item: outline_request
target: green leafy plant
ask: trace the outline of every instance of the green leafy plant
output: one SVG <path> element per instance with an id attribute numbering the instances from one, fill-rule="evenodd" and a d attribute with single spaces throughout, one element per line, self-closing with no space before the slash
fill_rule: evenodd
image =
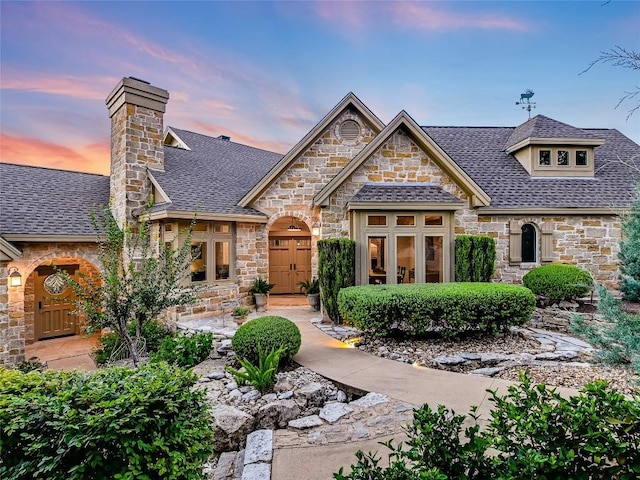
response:
<path id="1" fill-rule="evenodd" d="M 85 314 L 90 325 L 90 331 L 96 331 L 108 327 L 126 344 L 134 365 L 139 365 L 141 354 L 138 350 L 145 325 L 158 317 L 161 312 L 170 307 L 192 303 L 196 300 L 196 287 L 184 284 L 183 280 L 189 276 L 189 268 L 192 258 L 191 239 L 195 218 L 186 234 L 186 238 L 180 248 L 175 251 L 162 243 L 156 255 L 157 246 L 151 236 L 151 224 L 145 221 L 135 225 L 135 230 L 131 227 L 121 229 L 107 207 L 97 213 L 93 211 L 91 219 L 98 238 L 98 256 L 102 267 L 97 277 L 84 276 L 77 281 L 64 271 L 58 270 L 74 293 L 76 307 Z M 135 325 L 134 334 L 130 333 L 128 326 L 131 322 Z"/>
<path id="2" fill-rule="evenodd" d="M 523 278 L 523 282 L 524 286 L 530 289 L 534 294 L 543 296 L 554 302 L 562 300 L 571 300 L 586 295 L 592 288 L 593 284 L 593 280 L 589 272 L 574 265 L 562 264 L 550 264 L 532 268 Z"/>
<path id="3" fill-rule="evenodd" d="M 148 354 L 155 352 L 165 338 L 172 336 L 171 331 L 163 324 L 157 321 L 150 321 L 143 326 L 142 332 L 142 336 L 145 340 L 146 348 Z M 102 335 L 97 346 L 93 351 L 93 355 L 95 362 L 99 365 L 103 365 L 108 362 L 113 352 L 123 344 L 123 341 L 119 335 L 113 332 Z M 127 326 L 130 335 L 135 337 L 135 333 L 136 327 L 135 323 L 130 322 Z"/>
<path id="4" fill-rule="evenodd" d="M 33 371 L 41 371 L 47 368 L 46 364 L 40 362 L 37 357 L 34 357 L 24 361 L 16 363 L 13 367 L 14 369 L 24 373 L 27 373 Z"/>
<path id="5" fill-rule="evenodd" d="M 286 363 L 298 352 L 301 344 L 301 336 L 298 327 L 291 321 L 281 316 L 264 316 L 248 321 L 239 327 L 232 339 L 232 346 L 237 358 L 246 359 L 254 365 L 258 363 L 260 350 L 267 352 L 275 350 L 284 349 L 279 358 L 281 362 Z"/>
<path id="6" fill-rule="evenodd" d="M 324 310 L 328 317 L 336 324 L 343 323 L 338 306 L 338 294 L 341 289 L 355 285 L 355 242 L 349 239 L 343 238 L 339 239 L 324 239 L 318 241 L 318 258 L 319 280 L 321 295 L 321 299 Z"/>
<path id="7" fill-rule="evenodd" d="M 209 408 L 204 391 L 195 388 L 197 375 L 179 368 L 161 363 L 142 365 L 138 368 L 112 367 L 92 372 L 74 372 L 51 371 L 23 373 L 0 368 L 0 478 L 8 480 L 61 480 L 162 478 L 167 479 L 201 479 L 204 464 L 213 452 L 213 431 Z"/>
<path id="8" fill-rule="evenodd" d="M 232 316 L 237 317 L 242 317 L 240 318 L 247 317 L 251 312 L 250 308 L 240 306 L 241 307 L 236 307 L 233 309 Z"/>
<path id="9" fill-rule="evenodd" d="M 455 239 L 455 278 L 456 282 L 490 282 L 495 270 L 496 248 L 495 240 L 489 236 L 473 235 L 458 235 Z"/>
<path id="10" fill-rule="evenodd" d="M 513 285 L 494 283 L 444 283 L 442 284 L 414 284 L 371 286 L 366 285 L 341 289 L 338 298 L 340 312 L 346 323 L 378 336 L 386 336 L 399 332 L 410 335 L 419 335 L 429 333 L 437 333 L 449 337 L 470 331 L 485 331 L 496 333 L 527 322 L 535 307 L 535 296 L 526 288 Z"/>
<path id="11" fill-rule="evenodd" d="M 586 385 L 578 395 L 565 399 L 556 390 L 543 385 L 533 385 L 527 375 L 521 374 L 521 383 L 509 387 L 507 395 L 500 396 L 494 391 L 489 391 L 491 400 L 494 404 L 488 425 L 481 430 L 478 423 L 479 418 L 474 407 L 468 415 L 458 415 L 442 406 L 433 411 L 427 404 L 415 410 L 413 423 L 406 428 L 408 442 L 394 445 L 392 440 L 380 443 L 390 450 L 388 466 L 383 466 L 378 454 L 358 452 L 356 456 L 358 462 L 351 466 L 351 473 L 345 476 L 343 468 L 333 476 L 338 480 L 421 480 L 425 479 L 480 480 L 489 478 L 503 480 L 521 480 L 526 478 L 553 479 L 636 479 L 640 473 L 640 398 L 628 399 L 623 395 L 607 388 L 606 382 L 598 381 Z M 463 424 L 469 425 L 462 431 Z"/>
<path id="12" fill-rule="evenodd" d="M 600 349 L 596 352 L 605 363 L 614 364 L 631 364 L 640 376 L 640 314 L 633 315 L 623 311 L 620 304 L 604 287 L 598 287 L 599 300 L 598 306 L 601 322 L 597 324 L 590 324 L 584 321 L 583 317 L 579 315 L 574 315 L 571 322 L 572 330 L 582 336 L 595 347 Z"/>
<path id="13" fill-rule="evenodd" d="M 262 294 L 266 295 L 274 288 L 275 284 L 269 283 L 265 278 L 258 276 L 253 282 L 250 291 L 255 294 Z"/>
<path id="14" fill-rule="evenodd" d="M 300 289 L 305 295 L 316 294 L 320 293 L 320 284 L 318 278 L 313 278 L 312 281 L 305 280 L 305 281 L 298 282 Z"/>
<path id="15" fill-rule="evenodd" d="M 174 337 L 167 337 L 160 345 L 157 351 L 150 356 L 150 361 L 155 363 L 160 362 L 164 362 L 185 368 L 190 368 L 204 361 L 209 355 L 213 347 L 213 334 L 210 332 L 197 332 L 190 334 L 184 334 L 180 333 Z"/>
<path id="16" fill-rule="evenodd" d="M 276 350 L 272 350 L 268 353 L 259 348 L 259 359 L 257 367 L 249 360 L 242 358 L 237 359 L 244 371 L 234 369 L 226 366 L 226 370 L 231 373 L 239 384 L 244 384 L 248 383 L 263 393 L 273 386 L 279 363 L 280 357 L 285 350 L 282 347 Z"/>

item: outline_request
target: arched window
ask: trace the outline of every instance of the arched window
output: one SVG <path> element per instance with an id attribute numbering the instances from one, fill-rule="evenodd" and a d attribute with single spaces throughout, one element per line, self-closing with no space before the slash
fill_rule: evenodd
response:
<path id="1" fill-rule="evenodd" d="M 533 224 L 524 224 L 521 228 L 521 248 L 522 262 L 527 263 L 536 263 L 536 252 L 537 248 L 536 229 Z"/>

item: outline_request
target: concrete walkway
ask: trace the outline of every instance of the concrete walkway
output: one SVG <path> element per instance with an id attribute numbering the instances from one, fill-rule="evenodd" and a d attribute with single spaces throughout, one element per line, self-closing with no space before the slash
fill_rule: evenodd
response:
<path id="1" fill-rule="evenodd" d="M 478 413 L 487 420 L 492 405 L 488 398 L 487 388 L 503 393 L 513 383 L 504 380 L 419 367 L 375 356 L 348 346 L 324 333 L 309 321 L 313 314 L 310 310 L 298 308 L 269 309 L 269 314 L 283 316 L 295 322 L 302 333 L 302 347 L 294 359 L 298 363 L 337 383 L 368 392 L 378 392 L 395 399 L 419 406 L 426 403 L 433 407 L 442 404 L 460 414 L 467 414 L 471 406 L 478 406 Z M 342 467 L 349 471 L 348 467 L 355 462 L 355 452 L 359 450 L 385 452 L 386 448 L 377 443 L 389 438 L 381 438 L 335 445 L 304 447 L 278 447 L 276 430 L 275 446 L 272 464 L 272 480 L 323 480 L 333 478 L 332 474 Z M 557 389 L 566 394 L 576 394 L 572 389 Z"/>

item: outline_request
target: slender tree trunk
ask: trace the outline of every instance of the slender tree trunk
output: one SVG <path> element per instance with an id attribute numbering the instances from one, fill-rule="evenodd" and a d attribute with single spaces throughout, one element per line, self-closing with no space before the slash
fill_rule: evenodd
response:
<path id="1" fill-rule="evenodd" d="M 127 328 L 126 321 L 119 321 L 122 337 L 123 340 L 129 349 L 133 363 L 134 367 L 138 366 L 140 362 L 140 356 L 137 348 L 137 344 L 136 339 L 132 338 Z"/>

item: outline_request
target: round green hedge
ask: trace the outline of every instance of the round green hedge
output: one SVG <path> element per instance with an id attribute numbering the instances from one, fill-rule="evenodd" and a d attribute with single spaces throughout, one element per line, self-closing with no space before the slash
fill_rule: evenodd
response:
<path id="1" fill-rule="evenodd" d="M 301 335 L 299 329 L 292 321 L 280 316 L 265 316 L 254 319 L 243 324 L 237 331 L 232 339 L 232 346 L 237 358 L 246 359 L 256 365 L 259 361 L 259 349 L 266 353 L 284 347 L 284 352 L 280 358 L 280 363 L 287 363 L 299 350 L 301 343 Z"/>
<path id="2" fill-rule="evenodd" d="M 524 286 L 530 289 L 534 294 L 546 297 L 552 301 L 569 300 L 584 296 L 589 293 L 593 285 L 593 280 L 589 272 L 574 265 L 562 264 L 551 264 L 537 267 L 534 268 L 523 277 L 523 282 Z"/>

